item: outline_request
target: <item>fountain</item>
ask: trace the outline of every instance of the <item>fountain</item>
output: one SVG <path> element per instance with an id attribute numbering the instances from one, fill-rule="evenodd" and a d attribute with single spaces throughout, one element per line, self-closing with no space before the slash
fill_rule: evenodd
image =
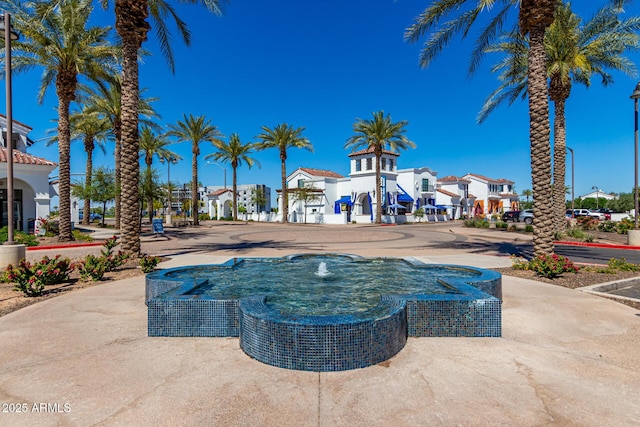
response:
<path id="1" fill-rule="evenodd" d="M 313 371 L 336 371 L 365 367 L 387 360 L 403 348 L 408 336 L 424 337 L 433 336 L 501 337 L 501 275 L 492 271 L 461 266 L 424 264 L 413 258 L 366 258 L 341 254 L 305 254 L 281 258 L 254 258 L 234 259 L 219 265 L 185 267 L 158 271 L 147 275 L 148 336 L 236 336 L 240 338 L 240 347 L 250 356 L 265 363 L 286 368 Z"/>
<path id="2" fill-rule="evenodd" d="M 327 270 L 327 267 L 326 262 L 322 261 L 319 264 L 318 269 L 315 274 L 319 277 L 322 278 L 328 277 L 331 273 Z"/>

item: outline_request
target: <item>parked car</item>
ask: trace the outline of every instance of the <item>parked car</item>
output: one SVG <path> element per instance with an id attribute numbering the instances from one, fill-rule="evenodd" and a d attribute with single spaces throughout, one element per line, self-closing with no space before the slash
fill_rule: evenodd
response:
<path id="1" fill-rule="evenodd" d="M 574 217 L 589 216 L 589 210 L 587 209 L 574 209 Z"/>
<path id="2" fill-rule="evenodd" d="M 520 221 L 519 220 L 520 211 L 507 211 L 509 212 L 504 212 L 502 216 L 502 221 L 507 222 L 511 221 L 516 222 Z"/>
<path id="3" fill-rule="evenodd" d="M 102 215 L 97 213 L 91 213 L 90 212 L 89 217 L 90 222 L 96 221 L 100 221 L 102 219 Z M 83 220 L 83 213 L 79 213 L 79 220 Z"/>
<path id="4" fill-rule="evenodd" d="M 589 216 L 596 218 L 599 220 L 606 220 L 606 217 L 604 213 L 597 210 L 590 210 L 589 212 Z"/>
<path id="5" fill-rule="evenodd" d="M 613 213 L 613 211 L 609 209 L 603 208 L 601 208 L 597 211 L 604 214 L 605 218 L 605 220 L 611 220 L 611 213 Z"/>
<path id="6" fill-rule="evenodd" d="M 527 209 L 520 212 L 518 220 L 521 222 L 525 222 L 527 224 L 532 224 L 533 222 L 533 209 Z"/>
<path id="7" fill-rule="evenodd" d="M 606 219 L 605 214 L 594 210 L 582 209 L 575 209 L 574 212 L 574 216 L 577 217 L 587 216 L 595 218 L 599 220 L 604 220 Z"/>

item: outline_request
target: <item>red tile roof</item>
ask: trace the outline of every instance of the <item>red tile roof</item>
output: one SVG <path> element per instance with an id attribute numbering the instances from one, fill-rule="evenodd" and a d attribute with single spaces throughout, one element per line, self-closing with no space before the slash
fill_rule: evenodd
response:
<path id="1" fill-rule="evenodd" d="M 313 176 L 318 176 L 336 178 L 342 178 L 345 177 L 341 175 L 332 171 L 328 170 L 315 169 L 311 168 L 300 167 L 299 170 L 303 171 Z"/>
<path id="2" fill-rule="evenodd" d="M 459 182 L 470 183 L 470 181 L 465 179 L 454 176 L 446 176 L 437 180 L 439 182 Z"/>
<path id="3" fill-rule="evenodd" d="M 436 189 L 436 191 L 451 197 L 463 197 L 458 194 L 441 189 Z"/>
<path id="4" fill-rule="evenodd" d="M 33 156 L 27 153 L 16 150 L 13 150 L 13 160 L 14 164 L 25 164 L 38 165 L 57 166 L 57 163 L 40 157 Z M 7 162 L 7 154 L 6 149 L 2 148 L 0 151 L 0 162 L 5 163 Z"/>
<path id="5" fill-rule="evenodd" d="M 223 188 L 214 191 L 207 194 L 207 196 L 211 196 L 211 197 L 215 196 L 219 196 L 227 192 L 232 192 L 232 190 Z"/>

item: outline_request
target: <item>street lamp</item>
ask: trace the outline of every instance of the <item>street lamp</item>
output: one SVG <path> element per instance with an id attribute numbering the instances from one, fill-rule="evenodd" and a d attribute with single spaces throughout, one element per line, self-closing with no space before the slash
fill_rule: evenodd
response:
<path id="1" fill-rule="evenodd" d="M 227 187 L 226 172 L 226 168 L 225 168 L 216 162 L 210 161 L 208 161 L 204 164 L 209 165 L 215 165 L 221 168 L 224 172 L 224 189 L 228 188 Z"/>
<path id="2" fill-rule="evenodd" d="M 168 194 L 168 198 L 169 214 L 166 215 L 166 221 L 168 224 L 171 223 L 172 207 L 171 194 L 172 192 L 170 180 L 170 165 L 178 162 L 178 158 L 172 155 L 168 155 L 167 157 L 161 157 L 160 160 L 161 163 L 167 162 L 168 169 L 167 188 Z"/>
<path id="3" fill-rule="evenodd" d="M 5 44 L 5 65 L 6 87 L 6 133 L 5 140 L 7 164 L 7 217 L 8 221 L 7 226 L 8 232 L 6 245 L 15 245 L 14 238 L 14 194 L 13 161 L 13 128 L 12 105 L 12 86 L 11 47 L 12 40 L 18 40 L 19 36 L 18 33 L 12 30 L 11 23 L 10 14 L 5 11 L 0 22 L 0 37 L 4 38 Z M 20 256 L 24 257 L 24 251 L 16 253 L 12 253 L 12 256 Z"/>
<path id="4" fill-rule="evenodd" d="M 638 214 L 639 206 L 638 183 L 638 100 L 640 97 L 640 81 L 636 86 L 636 87 L 630 98 L 634 100 L 634 118 L 635 116 L 634 145 L 635 148 L 634 153 L 634 163 L 635 167 L 634 172 L 634 218 L 634 228 L 637 229 L 638 227 Z"/>
<path id="5" fill-rule="evenodd" d="M 0 25 L 0 33 L 5 42 L 5 64 L 6 86 L 6 130 L 5 143 L 7 162 L 7 192 L 8 236 L 6 244 L 10 245 L 14 245 L 14 216 L 13 203 L 14 199 L 13 160 L 13 133 L 12 102 L 12 90 L 11 49 L 11 42 L 19 38 L 18 33 L 12 30 L 10 16 L 8 12 L 4 12 Z"/>
<path id="6" fill-rule="evenodd" d="M 572 199 L 571 208 L 571 218 L 575 218 L 575 211 L 574 213 L 575 208 L 574 187 L 574 177 L 575 173 L 574 164 L 574 151 L 571 147 L 566 147 L 566 148 L 571 154 L 571 201 Z"/>
<path id="7" fill-rule="evenodd" d="M 597 186 L 593 186 L 592 189 L 595 190 L 596 190 L 596 209 L 599 209 L 599 188 Z"/>

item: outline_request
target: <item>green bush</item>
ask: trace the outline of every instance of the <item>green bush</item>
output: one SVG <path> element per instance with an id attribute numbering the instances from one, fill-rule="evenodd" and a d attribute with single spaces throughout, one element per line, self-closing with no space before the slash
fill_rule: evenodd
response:
<path id="1" fill-rule="evenodd" d="M 209 215 L 205 213 L 201 213 L 198 215 L 198 219 L 202 221 L 206 221 L 211 219 Z"/>
<path id="2" fill-rule="evenodd" d="M 162 259 L 158 256 L 143 255 L 140 259 L 139 264 L 141 268 L 143 273 L 147 273 L 152 272 L 161 260 Z"/>
<path id="3" fill-rule="evenodd" d="M 566 272 L 577 273 L 580 269 L 572 263 L 569 259 L 560 255 L 554 254 L 550 256 L 544 255 L 536 257 L 529 261 L 523 261 L 519 259 L 515 260 L 513 264 L 514 269 L 528 270 L 532 271 L 541 276 L 551 279 L 555 278 Z"/>
<path id="4" fill-rule="evenodd" d="M 74 239 L 78 241 L 92 242 L 93 238 L 89 235 L 81 232 L 80 230 L 74 229 L 72 232 Z"/>
<path id="5" fill-rule="evenodd" d="M 602 232 L 616 232 L 617 230 L 617 226 L 615 222 L 611 221 L 603 221 L 598 224 L 598 230 Z"/>
<path id="6" fill-rule="evenodd" d="M 616 230 L 618 234 L 628 234 L 627 231 L 633 229 L 635 225 L 633 220 L 629 218 L 623 218 L 622 220 L 618 222 L 616 226 Z"/>
<path id="7" fill-rule="evenodd" d="M 62 258 L 58 255 L 52 259 L 45 256 L 39 261 L 32 264 L 24 259 L 20 261 L 16 267 L 9 265 L 6 269 L 3 277 L 3 281 L 11 283 L 16 283 L 14 289 L 22 292 L 27 296 L 31 297 L 41 295 L 45 286 L 63 283 L 68 280 L 70 274 L 74 269 L 69 258 Z"/>
<path id="8" fill-rule="evenodd" d="M 506 229 L 508 228 L 508 224 L 506 222 L 498 221 L 497 223 L 496 221 L 495 228 L 498 229 Z"/>
<path id="9" fill-rule="evenodd" d="M 534 230 L 533 225 L 529 224 L 525 225 L 525 232 L 529 233 L 533 233 Z"/>
<path id="10" fill-rule="evenodd" d="M 37 246 L 39 243 L 36 236 L 32 234 L 27 233 L 20 231 L 14 231 L 14 241 L 19 244 L 23 244 L 26 246 Z M 3 226 L 5 227 L 0 228 L 0 242 L 2 243 L 7 242 L 8 238 L 8 230 L 7 226 Z"/>
<path id="11" fill-rule="evenodd" d="M 625 258 L 618 259 L 612 258 L 608 261 L 608 266 L 619 271 L 640 271 L 640 265 L 635 264 L 627 262 Z"/>
<path id="12" fill-rule="evenodd" d="M 101 256 L 99 257 L 93 256 L 95 255 L 88 254 L 85 258 L 83 262 L 78 265 L 78 270 L 80 274 L 81 279 L 85 281 L 98 281 L 102 279 L 104 275 L 107 270 L 107 266 L 105 258 Z"/>

